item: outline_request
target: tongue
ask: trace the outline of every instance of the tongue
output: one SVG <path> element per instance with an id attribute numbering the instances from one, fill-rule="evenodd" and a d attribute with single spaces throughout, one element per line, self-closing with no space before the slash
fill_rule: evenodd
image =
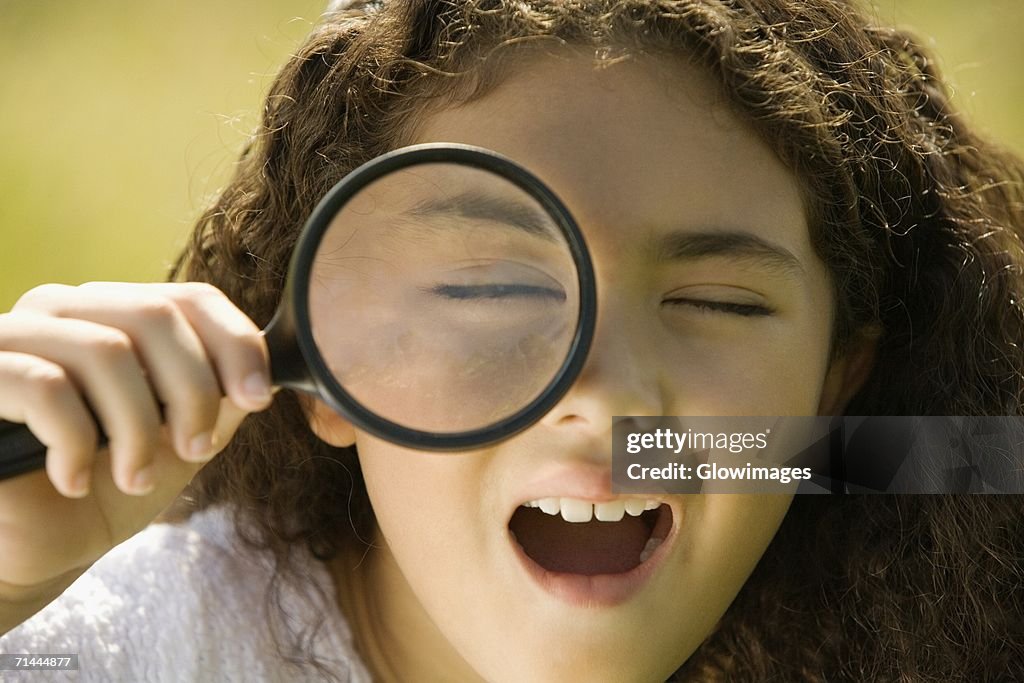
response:
<path id="1" fill-rule="evenodd" d="M 559 516 L 549 515 L 537 509 L 518 508 L 510 523 L 510 528 L 526 554 L 535 562 L 548 571 L 586 575 L 613 574 L 629 571 L 640 564 L 640 555 L 651 533 L 651 528 L 641 518 L 628 515 L 618 522 L 568 523 Z"/>

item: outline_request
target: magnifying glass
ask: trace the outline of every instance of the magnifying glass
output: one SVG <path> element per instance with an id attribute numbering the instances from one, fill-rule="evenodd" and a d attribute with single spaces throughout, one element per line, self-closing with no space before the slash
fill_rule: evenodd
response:
<path id="1" fill-rule="evenodd" d="M 316 396 L 360 429 L 402 446 L 426 450 L 460 450 L 480 447 L 510 437 L 541 419 L 567 391 L 581 371 L 592 338 L 596 314 L 596 291 L 592 265 L 581 233 L 565 206 L 539 179 L 518 164 L 494 152 L 472 146 L 434 143 L 402 148 L 376 158 L 354 170 L 327 193 L 306 222 L 291 259 L 283 298 L 264 334 L 270 353 L 272 383 Z M 44 467 L 46 449 L 24 425 L 0 421 L 0 479 Z"/>

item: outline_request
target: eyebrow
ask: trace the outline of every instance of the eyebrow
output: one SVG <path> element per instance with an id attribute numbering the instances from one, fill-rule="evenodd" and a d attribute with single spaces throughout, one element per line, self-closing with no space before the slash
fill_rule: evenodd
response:
<path id="1" fill-rule="evenodd" d="M 674 232 L 657 239 L 655 246 L 655 259 L 660 262 L 670 261 L 693 260 L 712 257 L 723 257 L 738 261 L 749 262 L 769 268 L 790 276 L 804 276 L 805 270 L 799 259 L 788 249 L 750 233 L 741 231 L 720 231 L 711 230 L 695 232 L 683 231 Z"/>
<path id="2" fill-rule="evenodd" d="M 422 200 L 404 212 L 403 216 L 418 219 L 433 219 L 437 218 L 483 220 L 499 223 L 547 240 L 560 242 L 564 241 L 551 220 L 545 213 L 519 201 L 500 197 L 475 190 L 469 190 L 452 195 L 434 197 Z"/>

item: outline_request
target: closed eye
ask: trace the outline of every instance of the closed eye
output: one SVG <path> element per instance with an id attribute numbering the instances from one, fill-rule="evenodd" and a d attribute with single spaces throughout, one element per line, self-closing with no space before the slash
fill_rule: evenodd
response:
<path id="1" fill-rule="evenodd" d="M 561 302 L 566 300 L 566 295 L 564 291 L 547 287 L 524 284 L 500 283 L 468 285 L 440 284 L 426 289 L 431 293 L 442 298 L 454 300 L 520 299 L 548 300 Z"/>
<path id="2" fill-rule="evenodd" d="M 687 298 L 672 298 L 663 300 L 664 303 L 674 307 L 690 307 L 704 312 L 730 314 L 748 317 L 773 315 L 775 311 L 768 307 L 762 305 L 732 302 L 715 301 Z"/>

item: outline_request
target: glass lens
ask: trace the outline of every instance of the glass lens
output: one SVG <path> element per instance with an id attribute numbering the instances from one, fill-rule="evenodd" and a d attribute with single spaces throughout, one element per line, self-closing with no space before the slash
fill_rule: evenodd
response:
<path id="1" fill-rule="evenodd" d="M 310 277 L 309 306 L 312 334 L 321 356 L 340 386 L 366 409 L 405 428 L 438 433 L 455 433 L 487 428 L 519 412 L 541 394 L 554 379 L 570 352 L 580 308 L 577 275 L 570 247 L 559 226 L 538 201 L 509 180 L 488 171 L 452 163 L 426 163 L 397 170 L 367 185 L 340 209 L 320 243 Z"/>

